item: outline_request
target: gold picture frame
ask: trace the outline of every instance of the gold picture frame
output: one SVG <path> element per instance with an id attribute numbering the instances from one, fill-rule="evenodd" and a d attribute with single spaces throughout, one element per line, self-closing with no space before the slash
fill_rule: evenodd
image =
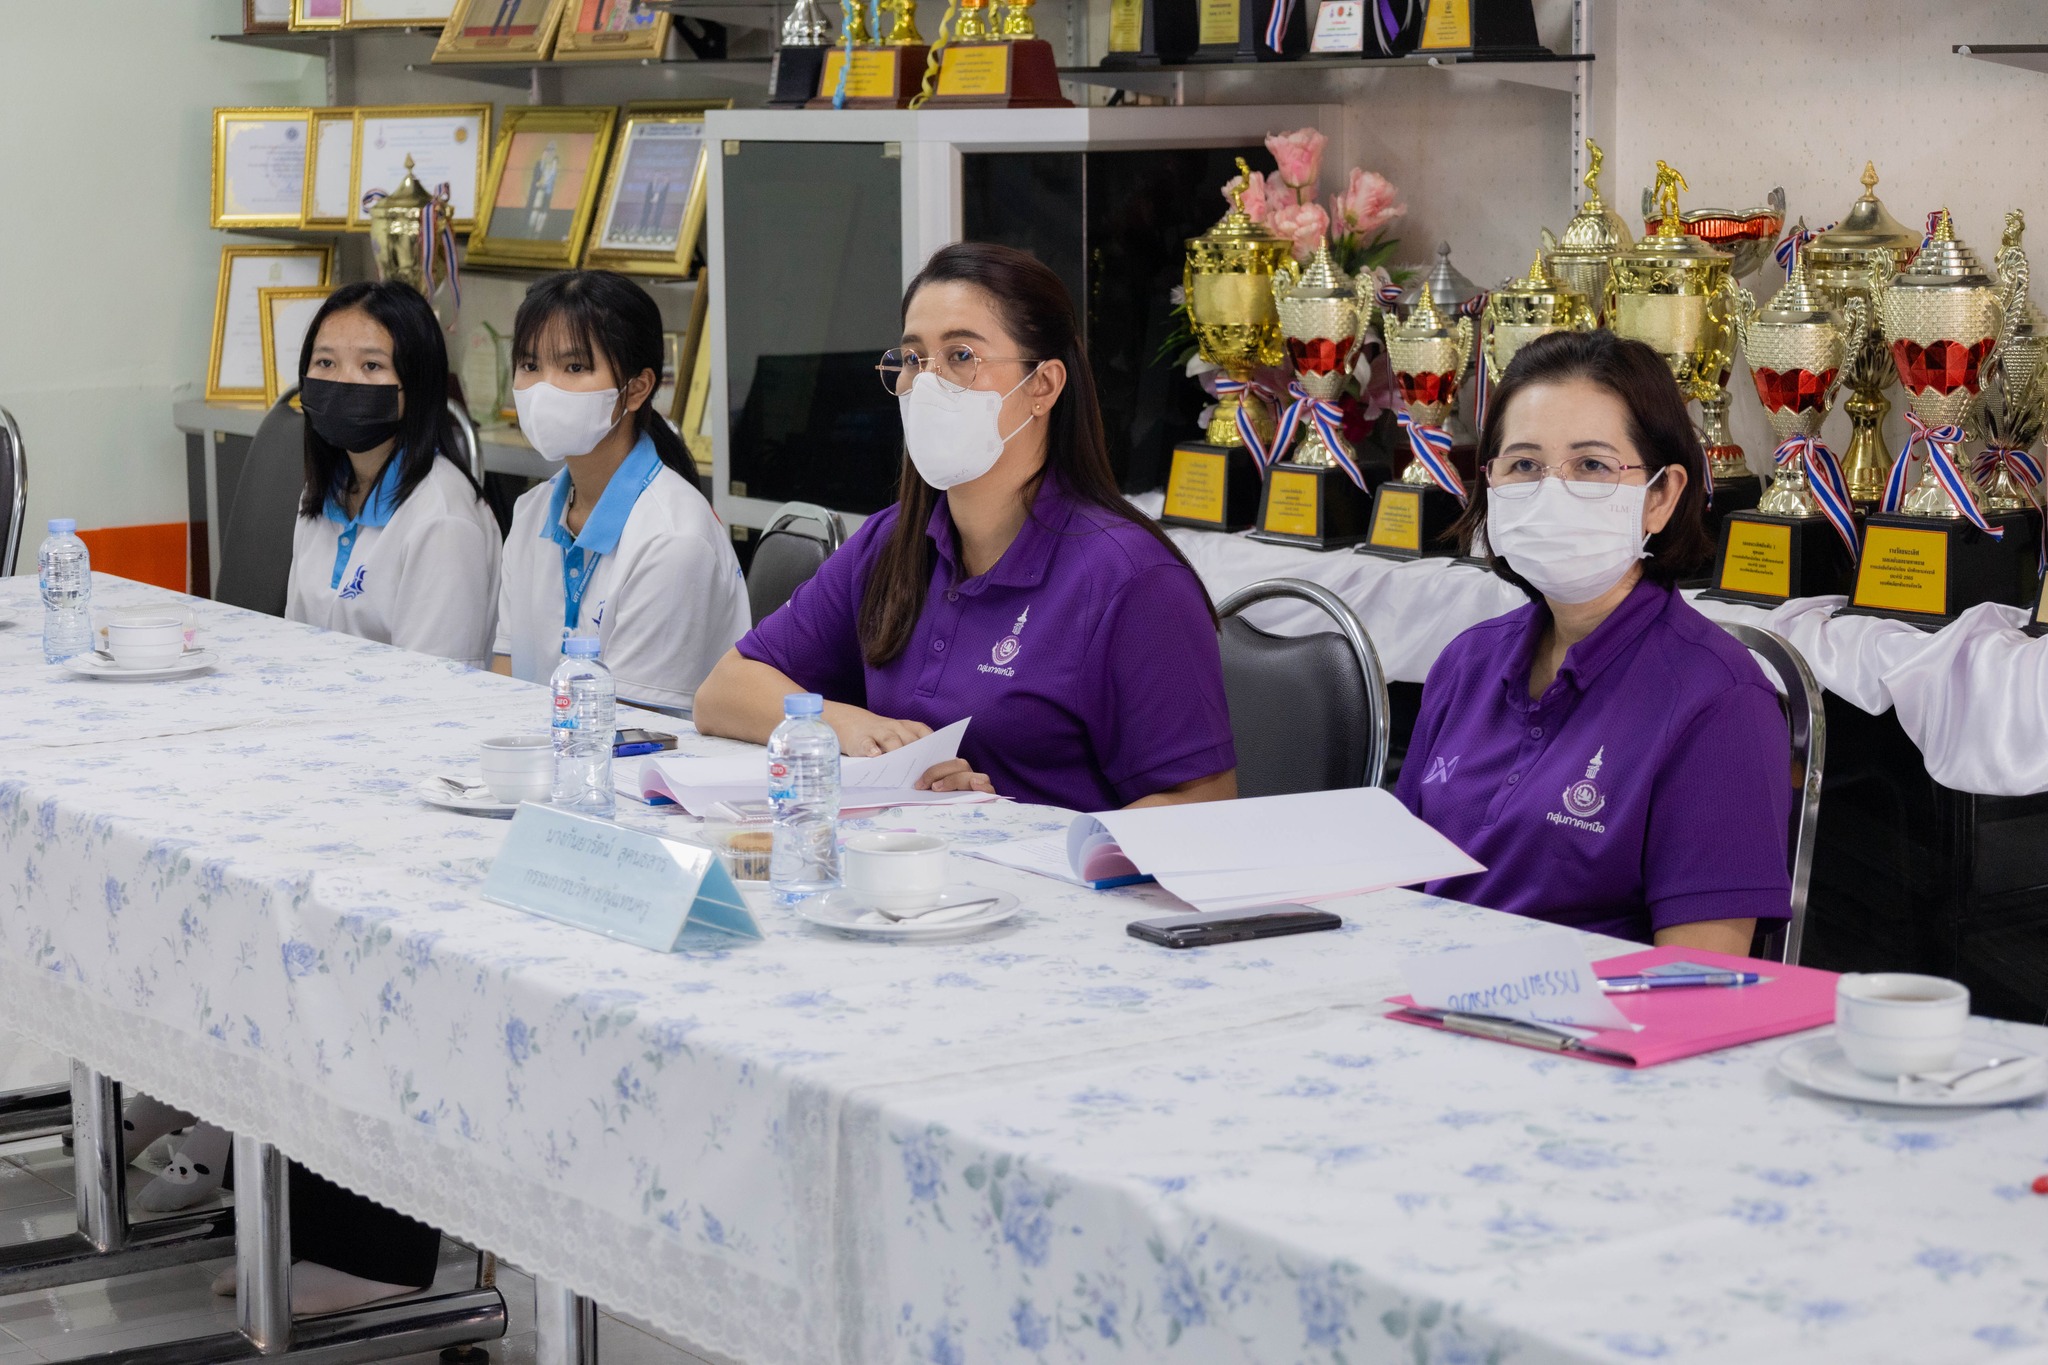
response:
<path id="1" fill-rule="evenodd" d="M 679 430 L 689 389 L 683 377 L 694 376 L 699 352 L 705 345 L 709 301 L 708 270 L 701 268 L 696 272 L 689 319 L 684 331 L 675 369 L 675 390 L 670 408 L 663 413 Z"/>
<path id="2" fill-rule="evenodd" d="M 681 373 L 680 362 L 683 334 L 676 331 L 664 330 L 662 368 L 654 391 L 649 400 L 657 413 L 673 422 L 679 387 L 677 377 Z"/>
<path id="3" fill-rule="evenodd" d="M 222 248 L 204 397 L 207 402 L 259 403 L 264 399 L 260 289 L 267 287 L 308 287 L 332 284 L 334 248 L 329 244 L 279 246 L 228 245 Z"/>
<path id="4" fill-rule="evenodd" d="M 349 229 L 350 195 L 356 182 L 355 139 L 355 108 L 344 107 L 311 109 L 307 141 L 300 227 L 313 230 L 342 231 Z"/>
<path id="5" fill-rule="evenodd" d="M 349 0 L 291 0 L 290 31 L 319 31 L 336 30 L 347 27 Z"/>
<path id="6" fill-rule="evenodd" d="M 655 11 L 633 0 L 570 0 L 559 23 L 554 49 L 555 61 L 658 60 L 665 54 L 674 18 L 667 11 Z"/>
<path id="7" fill-rule="evenodd" d="M 362 197 L 373 189 L 395 190 L 405 174 L 404 157 L 413 156 L 416 181 L 431 194 L 443 180 L 450 184 L 456 231 L 469 231 L 475 226 L 484 178 L 490 163 L 492 105 L 479 104 L 357 106 L 353 111 L 354 122 L 348 230 L 367 232 L 370 224 Z"/>
<path id="8" fill-rule="evenodd" d="M 356 29 L 403 28 L 430 28 L 447 24 L 457 0 L 348 0 L 347 28 Z"/>
<path id="9" fill-rule="evenodd" d="M 287 386 L 297 383 L 297 352 L 302 347 L 305 330 L 318 308 L 333 293 L 334 285 L 323 285 L 301 287 L 266 287 L 258 289 L 258 307 L 263 357 L 265 407 L 275 406 Z M 288 355 L 280 353 L 280 343 L 287 343 Z M 309 303 L 316 305 L 311 310 L 304 307 Z"/>
<path id="10" fill-rule="evenodd" d="M 311 111 L 303 107 L 215 108 L 212 129 L 210 223 L 215 228 L 299 227 L 301 219 L 306 153 Z"/>
<path id="11" fill-rule="evenodd" d="M 731 100 L 628 106 L 620 125 L 583 264 L 631 274 L 687 279 L 703 230 L 708 192 L 708 145 L 704 135 L 706 110 L 733 106 Z"/>
<path id="12" fill-rule="evenodd" d="M 249 34 L 286 32 L 290 30 L 291 0 L 242 0 L 242 33 Z"/>
<path id="13" fill-rule="evenodd" d="M 593 216 L 617 110 L 613 106 L 511 107 L 506 109 L 468 247 L 468 264 L 563 270 L 577 265 Z"/>
<path id="14" fill-rule="evenodd" d="M 457 0 L 431 58 L 434 63 L 542 61 L 549 56 L 568 0 Z"/>
<path id="15" fill-rule="evenodd" d="M 712 383 L 712 346 L 700 340 L 690 366 L 690 377 L 679 432 L 701 475 L 709 477 L 714 469 L 714 443 L 708 424 Z"/>

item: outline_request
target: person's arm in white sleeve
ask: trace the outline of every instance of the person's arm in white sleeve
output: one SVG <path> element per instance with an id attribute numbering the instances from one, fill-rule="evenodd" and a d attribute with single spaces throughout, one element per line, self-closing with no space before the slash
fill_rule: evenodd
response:
<path id="1" fill-rule="evenodd" d="M 612 590 L 602 658 L 614 675 L 619 699 L 688 708 L 697 687 L 749 626 L 745 589 L 730 547 L 688 532 L 662 536 L 648 544 Z"/>
<path id="2" fill-rule="evenodd" d="M 482 666 L 486 661 L 478 650 L 487 637 L 488 622 L 493 609 L 495 549 L 477 522 L 455 517 L 441 517 L 424 527 L 408 553 L 400 595 L 393 608 L 391 625 L 392 643 L 399 647 Z"/>

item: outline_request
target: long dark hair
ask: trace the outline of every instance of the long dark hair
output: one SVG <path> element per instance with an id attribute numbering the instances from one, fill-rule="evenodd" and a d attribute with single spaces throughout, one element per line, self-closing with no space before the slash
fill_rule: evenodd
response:
<path id="1" fill-rule="evenodd" d="M 1646 578 L 1667 586 L 1700 573 L 1713 563 L 1715 546 L 1705 526 L 1706 462 L 1701 440 L 1690 419 L 1684 397 L 1664 360 L 1650 346 L 1603 329 L 1590 332 L 1554 332 L 1537 338 L 1519 351 L 1488 399 L 1487 416 L 1476 454 L 1478 478 L 1470 502 L 1450 531 L 1468 555 L 1487 520 L 1486 468 L 1501 450 L 1506 415 L 1515 397 L 1529 386 L 1582 380 L 1600 386 L 1620 400 L 1628 414 L 1628 434 L 1649 479 L 1669 465 L 1683 467 L 1688 480 L 1663 530 L 1650 537 L 1642 570 Z M 1493 571 L 1539 602 L 1543 595 L 1497 555 L 1488 556 Z"/>
<path id="2" fill-rule="evenodd" d="M 654 372 L 657 390 L 664 362 L 663 321 L 657 304 L 642 287 L 624 275 L 602 270 L 570 270 L 548 276 L 529 287 L 515 315 L 512 350 L 515 364 L 534 355 L 543 334 L 557 327 L 607 363 L 620 389 L 645 370 Z M 655 409 L 652 390 L 635 415 L 636 433 L 650 438 L 661 461 L 684 478 L 693 489 L 698 487 L 697 467 L 677 434 Z"/>
<path id="3" fill-rule="evenodd" d="M 446 457 L 475 488 L 475 481 L 456 444 L 448 404 L 448 356 L 439 323 L 426 300 L 410 285 L 394 281 L 347 284 L 328 295 L 306 332 L 299 361 L 299 382 L 306 378 L 322 325 L 333 315 L 352 309 L 361 310 L 383 327 L 391 338 L 393 368 L 404 396 L 404 413 L 395 452 L 401 461 L 397 499 L 402 504 L 428 474 L 437 455 Z M 320 515 L 328 499 L 353 488 L 354 470 L 346 452 L 322 439 L 311 421 L 304 422 L 304 482 L 299 515 L 309 519 Z"/>
<path id="4" fill-rule="evenodd" d="M 1047 416 L 1047 448 L 1044 467 L 1025 492 L 1028 506 L 1043 478 L 1051 477 L 1069 497 L 1146 529 L 1184 565 L 1188 562 L 1162 529 L 1124 499 L 1111 468 L 1094 382 L 1069 295 L 1059 276 L 1033 256 L 1007 246 L 965 241 L 938 249 L 908 285 L 901 304 L 904 316 L 918 290 L 929 284 L 956 282 L 974 286 L 985 294 L 1022 355 L 1033 361 L 1059 360 L 1066 367 L 1066 387 Z M 929 591 L 935 553 L 925 532 L 939 493 L 919 476 L 905 454 L 899 478 L 898 516 L 867 580 L 857 627 L 868 663 L 878 666 L 898 657 L 908 645 Z"/>

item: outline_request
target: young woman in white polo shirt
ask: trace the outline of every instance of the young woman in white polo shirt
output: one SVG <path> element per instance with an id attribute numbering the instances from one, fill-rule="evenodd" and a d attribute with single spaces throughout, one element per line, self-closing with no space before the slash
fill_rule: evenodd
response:
<path id="1" fill-rule="evenodd" d="M 568 271 L 547 278 L 531 287 L 515 316 L 514 393 L 521 431 L 540 454 L 567 467 L 519 499 L 506 545 L 493 668 L 530 682 L 545 683 L 559 662 L 563 638 L 597 635 L 621 700 L 687 709 L 701 680 L 750 625 L 745 587 L 729 536 L 696 486 L 694 465 L 679 438 L 651 405 L 662 362 L 662 319 L 654 301 L 633 281 L 610 271 Z"/>
<path id="2" fill-rule="evenodd" d="M 501 551 L 500 529 L 457 451 L 447 405 L 448 360 L 440 327 L 425 299 L 405 283 L 388 282 L 345 285 L 326 300 L 308 331 L 300 362 L 300 402 L 306 416 L 305 481 L 294 538 L 286 618 L 483 667 L 493 638 Z"/>

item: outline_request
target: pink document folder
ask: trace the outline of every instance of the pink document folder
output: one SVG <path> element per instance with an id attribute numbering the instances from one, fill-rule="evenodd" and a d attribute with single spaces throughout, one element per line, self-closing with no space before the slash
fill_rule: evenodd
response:
<path id="1" fill-rule="evenodd" d="M 1584 1040 L 1586 1046 L 1629 1057 L 1629 1063 L 1587 1053 L 1564 1053 L 1611 1065 L 1643 1067 L 1831 1024 L 1835 1014 L 1836 973 L 1675 946 L 1649 949 L 1593 963 L 1600 977 L 1630 976 L 1667 963 L 1687 962 L 1724 970 L 1756 972 L 1765 978 L 1759 985 L 1736 987 L 1682 987 L 1608 997 L 1639 1030 L 1604 1030 Z M 1405 1011 L 1415 1001 L 1403 995 L 1390 1002 L 1405 1007 L 1388 1015 L 1391 1019 L 1442 1029 L 1437 1021 Z"/>

